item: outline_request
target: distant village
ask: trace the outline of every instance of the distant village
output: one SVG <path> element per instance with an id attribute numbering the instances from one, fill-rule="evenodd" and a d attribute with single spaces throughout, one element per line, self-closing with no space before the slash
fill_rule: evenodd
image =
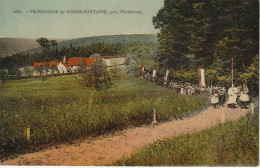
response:
<path id="1" fill-rule="evenodd" d="M 34 62 L 33 65 L 20 67 L 19 66 L 20 76 L 24 77 L 29 76 L 39 76 L 46 75 L 51 76 L 49 75 L 65 74 L 78 73 L 82 71 L 82 67 L 87 68 L 85 69 L 90 69 L 96 59 L 97 56 L 88 58 L 76 57 L 69 58 L 67 61 L 66 56 L 63 56 L 60 62 Z M 108 69 L 114 66 L 123 66 L 124 62 L 125 62 L 125 58 L 121 57 L 122 58 L 105 58 L 101 57 L 98 53 L 98 57 L 100 57 L 108 68 Z M 4 69 L 4 71 L 8 74 L 9 74 L 8 69 Z M 8 75 L 11 76 L 13 75 Z"/>

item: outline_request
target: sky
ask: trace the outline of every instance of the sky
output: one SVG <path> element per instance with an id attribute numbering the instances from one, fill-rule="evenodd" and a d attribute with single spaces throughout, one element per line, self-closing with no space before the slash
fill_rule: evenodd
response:
<path id="1" fill-rule="evenodd" d="M 106 35 L 129 34 L 151 34 L 158 33 L 159 29 L 154 29 L 152 22 L 152 17 L 156 15 L 159 9 L 163 7 L 164 0 L 10 0 L 0 0 L 0 37 L 25 38 L 36 38 L 41 37 L 61 39 L 75 38 Z M 107 11 L 104 13 L 99 13 L 91 14 L 90 10 L 98 10 Z M 52 13 L 41 13 L 37 10 L 48 10 L 55 11 Z M 120 10 L 129 11 L 139 11 L 139 13 L 125 13 Z M 80 11 L 84 13 L 74 13 Z M 74 10 L 72 13 L 67 11 Z"/>

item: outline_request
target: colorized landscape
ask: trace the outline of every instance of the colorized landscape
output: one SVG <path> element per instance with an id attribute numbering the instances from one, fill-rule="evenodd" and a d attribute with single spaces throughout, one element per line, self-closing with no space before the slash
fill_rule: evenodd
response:
<path id="1" fill-rule="evenodd" d="M 189 0 L 164 0 L 164 6 L 160 8 L 155 16 L 151 16 L 153 28 L 159 30 L 157 34 L 126 34 L 95 36 L 75 38 L 50 38 L 46 37 L 24 38 L 0 38 L 0 165 L 38 165 L 77 166 L 259 166 L 259 47 L 258 0 L 215 1 Z"/>

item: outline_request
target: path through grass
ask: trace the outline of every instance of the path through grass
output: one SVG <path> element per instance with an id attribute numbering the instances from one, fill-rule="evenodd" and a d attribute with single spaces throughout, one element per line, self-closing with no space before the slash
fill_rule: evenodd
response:
<path id="1" fill-rule="evenodd" d="M 237 121 L 231 121 L 197 133 L 193 133 L 178 137 L 157 142 L 140 150 L 129 158 L 124 159 L 115 163 L 115 165 L 126 166 L 124 165 L 131 166 L 257 166 L 259 163 L 259 109 L 257 105 L 254 115 L 250 114 L 243 118 Z"/>

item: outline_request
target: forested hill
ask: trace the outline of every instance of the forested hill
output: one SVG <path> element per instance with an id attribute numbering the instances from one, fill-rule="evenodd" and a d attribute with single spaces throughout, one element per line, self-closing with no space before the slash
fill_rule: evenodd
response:
<path id="1" fill-rule="evenodd" d="M 31 51 L 29 50 L 34 50 L 40 47 L 40 46 L 36 41 L 36 39 L 31 39 L 13 38 L 0 38 L 0 58 L 7 57 L 5 56 L 10 56 L 16 54 L 20 52 Z M 65 40 L 62 39 L 57 39 L 57 42 L 61 42 Z"/>
<path id="2" fill-rule="evenodd" d="M 57 39 L 58 44 L 58 48 L 64 48 L 62 47 L 68 48 L 71 46 L 77 47 L 78 46 L 86 46 L 90 45 L 94 43 L 104 42 L 106 44 L 116 44 L 120 43 L 121 45 L 128 44 L 133 42 L 150 43 L 158 43 L 157 38 L 155 34 L 131 34 L 129 35 L 109 35 L 101 36 L 87 37 L 69 40 L 63 40 Z M 29 39 L 7 38 L 0 38 L 0 58 L 2 58 L 6 56 L 10 56 L 18 53 L 21 52 L 32 54 L 41 52 L 39 44 L 37 43 L 35 39 Z"/>
<path id="3" fill-rule="evenodd" d="M 89 45 L 93 43 L 103 42 L 107 44 L 116 44 L 114 43 L 128 44 L 133 42 L 150 43 L 157 43 L 157 38 L 155 34 L 133 34 L 129 35 L 108 35 L 104 36 L 88 37 L 75 39 L 66 41 L 59 43 L 59 46 L 64 47 L 69 47 L 71 43 L 74 46 L 85 46 Z"/>
<path id="4" fill-rule="evenodd" d="M 58 43 L 58 48 L 64 48 L 62 47 L 68 48 L 71 46 L 77 47 L 78 46 L 86 46 L 90 45 L 94 43 L 98 43 L 103 42 L 106 44 L 122 44 L 120 45 L 129 44 L 134 42 L 147 43 L 154 43 L 154 44 L 158 42 L 157 37 L 155 34 L 130 34 L 128 35 L 111 35 L 97 36 L 80 38 L 64 41 Z M 40 49 L 38 48 L 34 48 L 36 49 L 29 50 L 28 53 L 31 53 L 40 52 Z"/>
<path id="5" fill-rule="evenodd" d="M 54 40 L 50 40 L 45 38 L 41 38 L 37 39 L 41 48 L 39 47 L 25 51 L 16 53 L 8 57 L 0 57 L 0 67 L 3 68 L 19 66 L 31 65 L 36 62 L 60 61 L 63 56 L 66 56 L 67 59 L 73 57 L 88 57 L 94 53 L 98 53 L 104 56 L 120 56 L 125 55 L 126 50 L 130 47 L 137 46 L 141 44 L 148 46 L 155 49 L 158 43 L 157 36 L 154 34 L 132 34 L 130 35 L 111 35 L 92 37 L 88 37 L 70 40 L 64 41 Z"/>
<path id="6" fill-rule="evenodd" d="M 25 39 L 7 38 L 0 38 L 0 58 L 5 56 L 9 56 L 17 53 L 20 52 L 34 48 L 39 47 L 38 42 L 37 44 L 36 40 L 30 39 Z"/>

